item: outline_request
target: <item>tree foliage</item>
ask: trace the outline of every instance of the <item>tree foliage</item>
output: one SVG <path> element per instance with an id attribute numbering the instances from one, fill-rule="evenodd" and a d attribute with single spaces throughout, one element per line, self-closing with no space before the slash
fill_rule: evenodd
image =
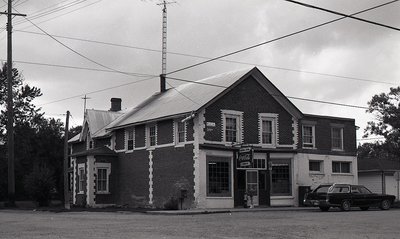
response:
<path id="1" fill-rule="evenodd" d="M 15 170 L 15 191 L 17 199 L 26 199 L 28 195 L 32 196 L 32 192 L 27 191 L 25 185 L 28 181 L 28 175 L 35 176 L 34 169 L 41 169 L 50 171 L 48 182 L 54 182 L 53 191 L 59 192 L 61 197 L 63 190 L 63 141 L 64 133 L 63 123 L 59 120 L 45 118 L 40 108 L 36 107 L 33 103 L 34 99 L 42 95 L 40 89 L 26 84 L 23 77 L 15 67 L 13 71 L 14 126 Z M 7 108 L 6 110 L 7 97 L 6 64 L 0 70 L 0 140 L 7 141 L 6 133 L 7 117 Z M 2 158 L 0 164 L 0 180 L 7 182 L 7 158 Z M 7 184 L 0 184 L 0 202 L 7 194 Z"/>
<path id="2" fill-rule="evenodd" d="M 385 141 L 371 145 L 367 145 L 360 149 L 362 152 L 368 149 L 376 156 L 399 157 L 400 155 L 400 87 L 395 88 L 390 88 L 390 93 L 383 93 L 372 96 L 372 100 L 368 102 L 369 108 L 367 112 L 373 114 L 376 120 L 368 122 L 365 131 L 365 136 L 373 135 L 382 136 L 384 137 Z"/>

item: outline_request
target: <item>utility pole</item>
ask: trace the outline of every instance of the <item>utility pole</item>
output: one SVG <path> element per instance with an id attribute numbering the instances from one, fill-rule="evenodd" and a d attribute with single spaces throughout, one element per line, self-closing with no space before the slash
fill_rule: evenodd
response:
<path id="1" fill-rule="evenodd" d="M 70 205 L 69 184 L 69 169 L 68 145 L 68 141 L 69 121 L 70 113 L 68 110 L 66 113 L 66 120 L 64 136 L 64 205 L 65 209 L 70 209 Z"/>
<path id="2" fill-rule="evenodd" d="M 82 98 L 80 98 L 84 100 L 84 114 L 85 116 L 86 108 L 86 104 L 88 99 L 92 99 L 89 97 L 87 97 L 86 95 Z"/>
<path id="3" fill-rule="evenodd" d="M 12 72 L 12 16 L 27 16 L 24 14 L 12 13 L 12 0 L 8 0 L 8 8 L 7 12 L 0 12 L 0 14 L 7 15 L 7 68 L 7 128 L 7 142 L 8 164 L 8 200 L 9 206 L 15 206 L 15 184 L 14 161 L 14 133 L 13 118 L 14 114 L 13 105 L 13 95 L 12 90 L 13 86 L 12 79 L 13 81 Z"/>

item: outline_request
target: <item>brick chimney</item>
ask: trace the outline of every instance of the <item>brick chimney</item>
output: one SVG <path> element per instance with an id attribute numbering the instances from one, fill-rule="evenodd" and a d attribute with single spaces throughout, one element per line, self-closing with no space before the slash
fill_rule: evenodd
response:
<path id="1" fill-rule="evenodd" d="M 112 111 L 116 112 L 121 110 L 121 105 L 122 99 L 120 98 L 111 98 L 111 106 L 110 111 Z"/>

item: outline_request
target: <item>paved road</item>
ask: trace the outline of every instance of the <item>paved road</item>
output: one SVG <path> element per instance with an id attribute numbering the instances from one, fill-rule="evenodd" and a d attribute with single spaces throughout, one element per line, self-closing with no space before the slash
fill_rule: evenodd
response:
<path id="1" fill-rule="evenodd" d="M 30 238 L 34 239 L 51 238 L 71 238 L 75 239 L 84 238 L 178 238 L 400 238 L 400 209 L 394 209 L 384 211 L 378 210 L 342 212 L 340 211 L 320 212 L 316 210 L 290 211 L 271 211 L 226 213 L 193 215 L 148 215 L 140 213 L 124 212 L 73 212 L 61 213 L 26 211 L 0 210 L 0 238 Z"/>

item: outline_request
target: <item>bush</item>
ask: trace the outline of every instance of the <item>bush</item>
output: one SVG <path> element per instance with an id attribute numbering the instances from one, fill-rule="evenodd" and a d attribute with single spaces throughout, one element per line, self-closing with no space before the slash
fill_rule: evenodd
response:
<path id="1" fill-rule="evenodd" d="M 24 186 L 25 190 L 31 198 L 37 202 L 39 206 L 48 206 L 51 198 L 51 194 L 55 187 L 55 181 L 53 177 L 52 172 L 49 168 L 45 167 L 38 167 L 40 168 L 35 168 L 33 172 L 26 176 L 24 182 Z"/>

